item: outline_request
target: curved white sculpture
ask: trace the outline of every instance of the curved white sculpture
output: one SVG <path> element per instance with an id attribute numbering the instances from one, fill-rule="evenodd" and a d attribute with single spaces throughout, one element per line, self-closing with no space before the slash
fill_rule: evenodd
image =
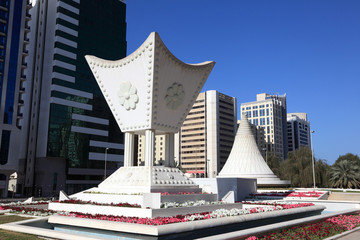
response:
<path id="1" fill-rule="evenodd" d="M 262 156 L 259 150 L 249 123 L 246 114 L 243 114 L 241 119 L 239 128 L 237 132 L 233 146 L 229 156 L 224 166 L 219 174 L 219 177 L 224 177 L 231 178 L 235 177 L 242 178 L 257 178 L 257 185 L 289 185 L 291 181 L 280 180 L 272 171 L 268 166 Z"/>
<path id="2" fill-rule="evenodd" d="M 178 132 L 216 62 L 206 62 L 198 64 L 186 64 L 176 58 L 166 47 L 157 33 L 153 32 L 135 52 L 123 59 L 114 61 L 105 60 L 92 56 L 85 57 L 108 104 L 122 132 L 125 132 L 124 153 L 124 166 L 118 170 L 100 184 L 97 191 L 104 192 L 142 192 L 165 191 L 173 192 L 186 191 L 197 192 L 201 191 L 195 183 L 189 179 L 177 169 L 167 167 L 174 167 L 174 133 Z M 165 167 L 154 167 L 155 134 L 167 134 L 166 139 L 167 152 L 165 158 Z M 145 167 L 133 167 L 134 159 L 134 134 L 145 135 Z"/>
<path id="3" fill-rule="evenodd" d="M 157 33 L 153 32 L 147 39 L 137 50 L 127 57 L 120 60 L 112 61 L 105 60 L 89 55 L 85 56 L 88 63 L 122 132 L 133 132 L 142 134 L 146 129 L 154 129 L 156 133 L 174 133 L 178 132 L 181 126 L 214 66 L 215 62 L 210 61 L 197 64 L 188 64 L 181 61 L 174 56 L 167 48 Z"/>

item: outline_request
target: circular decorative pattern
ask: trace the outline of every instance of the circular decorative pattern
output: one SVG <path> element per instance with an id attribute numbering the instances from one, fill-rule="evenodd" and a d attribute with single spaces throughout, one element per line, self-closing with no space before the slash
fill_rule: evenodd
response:
<path id="1" fill-rule="evenodd" d="M 137 89 L 128 81 L 120 84 L 120 89 L 119 87 L 118 93 L 120 105 L 122 105 L 128 112 L 131 108 L 133 111 L 136 107 L 137 102 L 138 103 L 139 98 L 137 94 Z"/>
<path id="2" fill-rule="evenodd" d="M 172 110 L 176 110 L 183 102 L 183 101 L 185 94 L 184 89 L 182 84 L 179 84 L 175 82 L 167 89 L 167 92 L 165 98 L 166 105 L 168 109 Z"/>

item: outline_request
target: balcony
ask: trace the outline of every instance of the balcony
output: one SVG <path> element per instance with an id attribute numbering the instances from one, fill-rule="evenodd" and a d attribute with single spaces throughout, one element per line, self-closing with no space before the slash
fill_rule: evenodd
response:
<path id="1" fill-rule="evenodd" d="M 28 56 L 29 51 L 25 49 L 23 49 L 23 55 Z"/>
<path id="2" fill-rule="evenodd" d="M 25 17 L 25 21 L 27 21 L 31 20 L 31 15 L 28 13 L 26 13 Z"/>
<path id="3" fill-rule="evenodd" d="M 25 93 L 25 88 L 23 87 L 22 86 L 19 90 L 20 95 L 21 94 Z"/>
<path id="4" fill-rule="evenodd" d="M 26 76 L 25 75 L 21 75 L 20 77 L 20 81 L 26 81 Z"/>
<path id="5" fill-rule="evenodd" d="M 23 118 L 23 113 L 18 113 L 17 116 L 18 120 L 20 118 Z"/>
<path id="6" fill-rule="evenodd" d="M 29 44 L 29 38 L 24 38 L 24 44 Z"/>
<path id="7" fill-rule="evenodd" d="M 23 106 L 24 104 L 24 100 L 19 100 L 18 105 Z"/>

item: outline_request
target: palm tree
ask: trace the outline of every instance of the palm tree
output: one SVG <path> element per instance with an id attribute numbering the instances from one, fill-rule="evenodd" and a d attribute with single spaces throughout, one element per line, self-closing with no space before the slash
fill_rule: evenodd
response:
<path id="1" fill-rule="evenodd" d="M 359 172 L 360 168 L 359 166 L 354 164 L 350 161 L 346 160 L 342 160 L 331 167 L 330 175 L 330 179 L 329 180 L 333 187 L 340 188 L 359 188 L 360 186 L 360 176 Z"/>

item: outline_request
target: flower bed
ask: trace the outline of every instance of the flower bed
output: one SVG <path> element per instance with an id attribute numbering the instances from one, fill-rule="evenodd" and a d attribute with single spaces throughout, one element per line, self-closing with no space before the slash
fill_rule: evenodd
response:
<path id="1" fill-rule="evenodd" d="M 249 214 L 265 212 L 276 211 L 289 208 L 285 208 L 281 206 L 266 206 L 262 207 L 258 207 L 246 209 L 240 209 L 236 208 L 228 210 L 226 209 L 221 209 L 215 210 L 211 212 L 195 213 L 196 214 L 179 215 L 170 217 L 164 217 L 146 218 L 134 217 L 118 216 L 98 214 L 85 214 L 77 212 L 63 213 L 58 214 L 62 216 L 93 219 L 112 221 L 121 222 L 141 224 L 150 225 L 161 225 L 180 222 L 184 222 L 201 220 L 208 219 L 219 218 L 224 217 L 237 216 Z M 304 207 L 305 205 L 297 204 L 290 208 Z M 307 206 L 311 205 L 306 205 Z"/>
<path id="2" fill-rule="evenodd" d="M 180 222 L 184 222 L 200 220 L 215 218 L 225 217 L 256 213 L 272 211 L 281 210 L 281 207 L 257 207 L 259 208 L 245 209 L 239 209 L 235 208 L 230 210 L 223 209 L 219 209 L 212 212 L 197 213 L 195 214 L 179 215 L 171 217 L 142 218 L 136 217 L 116 216 L 97 214 L 96 215 L 79 213 L 80 212 L 61 213 L 58 215 L 63 216 L 83 218 L 112 221 L 121 222 L 141 224 L 150 225 L 161 225 Z"/>
<path id="3" fill-rule="evenodd" d="M 94 191 L 85 191 L 82 193 L 87 194 L 101 194 L 116 195 L 143 195 L 143 193 L 110 193 L 106 192 Z"/>
<path id="4" fill-rule="evenodd" d="M 203 200 L 199 200 L 197 201 L 188 201 L 183 203 L 173 202 L 165 202 L 161 204 L 161 208 L 169 208 L 182 207 L 197 206 L 212 205 L 216 205 L 225 204 L 225 202 L 219 201 L 210 202 Z"/>
<path id="5" fill-rule="evenodd" d="M 18 206 L 2 206 L 3 211 L 4 210 L 8 210 L 9 209 L 11 213 L 22 214 L 24 214 L 36 216 L 48 216 L 53 214 L 57 212 L 54 211 L 45 209 L 34 208 L 30 207 Z"/>
<path id="6" fill-rule="evenodd" d="M 35 202 L 26 203 L 20 202 L 16 202 L 4 203 L 0 204 L 0 206 L 20 206 L 35 205 L 44 205 L 49 203 L 51 201 L 33 201 Z"/>
<path id="7" fill-rule="evenodd" d="M 334 217 L 329 218 L 325 220 L 315 223 L 304 225 L 296 226 L 286 229 L 284 229 L 278 232 L 270 233 L 259 238 L 254 236 L 249 237 L 245 240 L 270 239 L 324 239 L 334 235 L 336 235 L 346 231 L 354 229 L 356 227 L 360 226 L 360 214 L 354 215 L 341 215 Z"/>
<path id="8" fill-rule="evenodd" d="M 184 192 L 172 193 L 164 192 L 160 192 L 161 195 L 185 195 L 200 194 L 207 194 L 209 193 L 201 192 L 195 192 L 197 193 L 193 192 Z"/>
<path id="9" fill-rule="evenodd" d="M 24 214 L 36 216 L 47 216 L 51 215 L 56 212 L 54 211 L 49 210 L 45 208 L 44 209 L 44 205 L 49 204 L 49 201 L 34 201 L 36 202 L 27 203 L 17 202 L 13 202 L 5 204 L 1 204 L 0 206 L 0 210 L 10 210 L 11 213 L 20 214 Z M 38 207 L 33 207 L 35 206 L 40 206 Z"/>
<path id="10" fill-rule="evenodd" d="M 271 201 L 244 201 L 241 203 L 245 204 L 254 205 L 261 205 L 276 206 L 274 207 L 279 206 L 283 207 L 283 209 L 288 209 L 301 207 L 312 206 L 315 204 L 311 203 L 293 203 L 289 202 Z"/>
<path id="11" fill-rule="evenodd" d="M 323 192 L 319 192 L 313 191 L 303 192 L 288 191 L 284 192 L 265 192 L 252 194 L 249 196 L 256 197 L 288 197 L 305 198 L 303 197 L 310 198 L 317 198 L 323 195 L 325 193 Z"/>
<path id="12" fill-rule="evenodd" d="M 107 206 L 127 207 L 128 208 L 141 208 L 141 206 L 137 204 L 121 203 L 100 203 L 89 201 L 76 200 L 70 199 L 72 200 L 66 200 L 60 201 L 60 203 L 77 204 L 88 204 L 92 205 Z"/>

